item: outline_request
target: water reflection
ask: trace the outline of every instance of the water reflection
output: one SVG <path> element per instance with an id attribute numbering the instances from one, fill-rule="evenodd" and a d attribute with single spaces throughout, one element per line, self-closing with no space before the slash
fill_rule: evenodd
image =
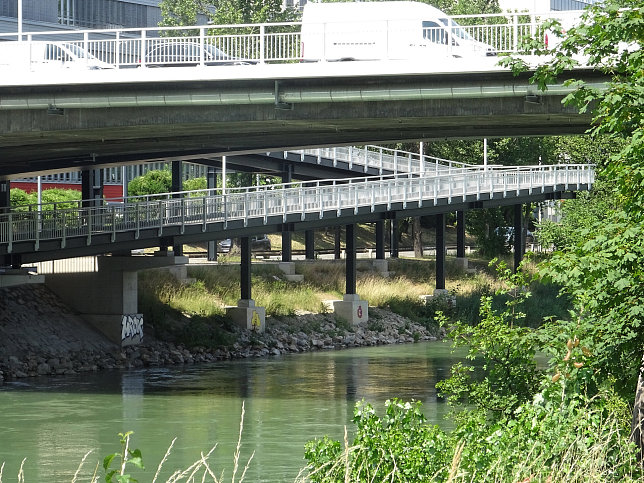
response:
<path id="1" fill-rule="evenodd" d="M 437 399 L 435 385 L 448 374 L 449 366 L 461 358 L 450 355 L 448 344 L 430 343 L 291 355 L 265 359 L 251 359 L 172 369 L 162 368 L 48 379 L 34 379 L 0 387 L 0 429 L 4 443 L 0 443 L 0 462 L 7 461 L 4 474 L 16 477 L 21 459 L 26 456 L 27 481 L 70 481 L 84 452 L 94 449 L 90 475 L 96 461 L 118 449 L 118 432 L 135 431 L 133 445 L 142 449 L 145 461 L 152 474 L 173 438 L 178 438 L 173 450 L 166 477 L 176 468 L 189 466 L 216 442 L 215 466 L 230 476 L 234 447 L 237 440 L 242 401 L 246 408 L 243 442 L 243 455 L 255 454 L 247 481 L 292 481 L 303 464 L 303 445 L 307 440 L 327 434 L 340 439 L 347 424 L 350 430 L 354 404 L 362 399 L 372 402 L 378 411 L 382 411 L 384 400 L 394 397 L 421 400 L 429 421 L 442 424 L 445 406 Z M 151 480 L 146 472 L 139 480 Z"/>

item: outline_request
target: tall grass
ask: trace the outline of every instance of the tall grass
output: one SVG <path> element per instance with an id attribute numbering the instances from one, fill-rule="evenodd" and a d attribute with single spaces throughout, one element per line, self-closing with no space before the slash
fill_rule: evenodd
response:
<path id="1" fill-rule="evenodd" d="M 389 259 L 389 268 L 393 276 L 386 278 L 374 271 L 370 260 L 359 260 L 357 267 L 357 293 L 372 306 L 386 308 L 431 328 L 436 310 L 447 312 L 448 317 L 475 324 L 479 322 L 480 296 L 492 295 L 496 289 L 501 287 L 492 268 L 488 267 L 486 262 L 474 260 L 472 264 L 478 267 L 474 274 L 467 273 L 456 263 L 448 258 L 446 265 L 446 287 L 456 298 L 455 308 L 438 305 L 436 301 L 426 307 L 421 301 L 419 296 L 433 293 L 435 285 L 435 261 L 428 259 Z M 140 276 L 139 304 L 146 320 L 162 330 L 169 330 L 181 320 L 208 340 L 223 342 L 225 329 L 225 306 L 235 306 L 240 298 L 239 265 L 216 264 L 190 267 L 187 274 L 195 280 L 191 283 L 181 283 L 164 270 L 143 271 Z M 314 262 L 296 262 L 296 272 L 304 276 L 304 283 L 288 282 L 276 264 L 256 263 L 252 266 L 252 297 L 259 306 L 265 307 L 268 316 L 288 316 L 304 312 L 320 313 L 326 311 L 324 301 L 340 299 L 345 292 L 345 261 L 318 260 Z M 558 286 L 536 283 L 530 289 L 533 293 L 523 309 L 528 314 L 524 324 L 534 327 L 540 325 L 545 317 L 566 318 L 569 302 L 564 298 L 558 298 Z M 504 296 L 494 296 L 494 307 L 501 307 L 505 302 Z M 189 338 L 189 328 L 184 327 L 178 336 L 175 329 L 174 337 Z"/>

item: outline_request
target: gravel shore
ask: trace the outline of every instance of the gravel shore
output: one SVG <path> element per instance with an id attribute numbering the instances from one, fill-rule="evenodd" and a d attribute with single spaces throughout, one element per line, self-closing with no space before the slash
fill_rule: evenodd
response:
<path id="1" fill-rule="evenodd" d="M 304 313 L 288 317 L 267 317 L 266 332 L 261 334 L 239 328 L 231 328 L 234 343 L 227 347 L 215 348 L 195 347 L 189 348 L 170 342 L 158 340 L 146 333 L 142 345 L 122 348 L 111 342 L 83 322 L 84 321 L 42 284 L 0 288 L 0 381 L 43 375 L 61 375 L 104 370 L 201 363 L 240 358 L 278 356 L 282 354 L 388 344 L 409 343 L 437 339 L 444 335 L 439 331 L 433 332 L 420 325 L 387 310 L 369 307 L 369 321 L 352 326 L 337 321 L 333 315 Z"/>

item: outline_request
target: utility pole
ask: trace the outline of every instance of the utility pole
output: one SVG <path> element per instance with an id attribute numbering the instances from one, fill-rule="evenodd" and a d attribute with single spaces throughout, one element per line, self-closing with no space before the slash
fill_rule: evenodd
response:
<path id="1" fill-rule="evenodd" d="M 18 41 L 22 41 L 23 23 L 23 0 L 18 0 Z"/>

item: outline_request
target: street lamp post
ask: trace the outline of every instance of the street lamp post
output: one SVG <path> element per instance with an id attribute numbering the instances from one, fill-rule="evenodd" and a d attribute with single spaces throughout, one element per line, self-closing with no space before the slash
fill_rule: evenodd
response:
<path id="1" fill-rule="evenodd" d="M 23 23 L 23 0 L 18 0 L 18 41 L 22 41 Z"/>

